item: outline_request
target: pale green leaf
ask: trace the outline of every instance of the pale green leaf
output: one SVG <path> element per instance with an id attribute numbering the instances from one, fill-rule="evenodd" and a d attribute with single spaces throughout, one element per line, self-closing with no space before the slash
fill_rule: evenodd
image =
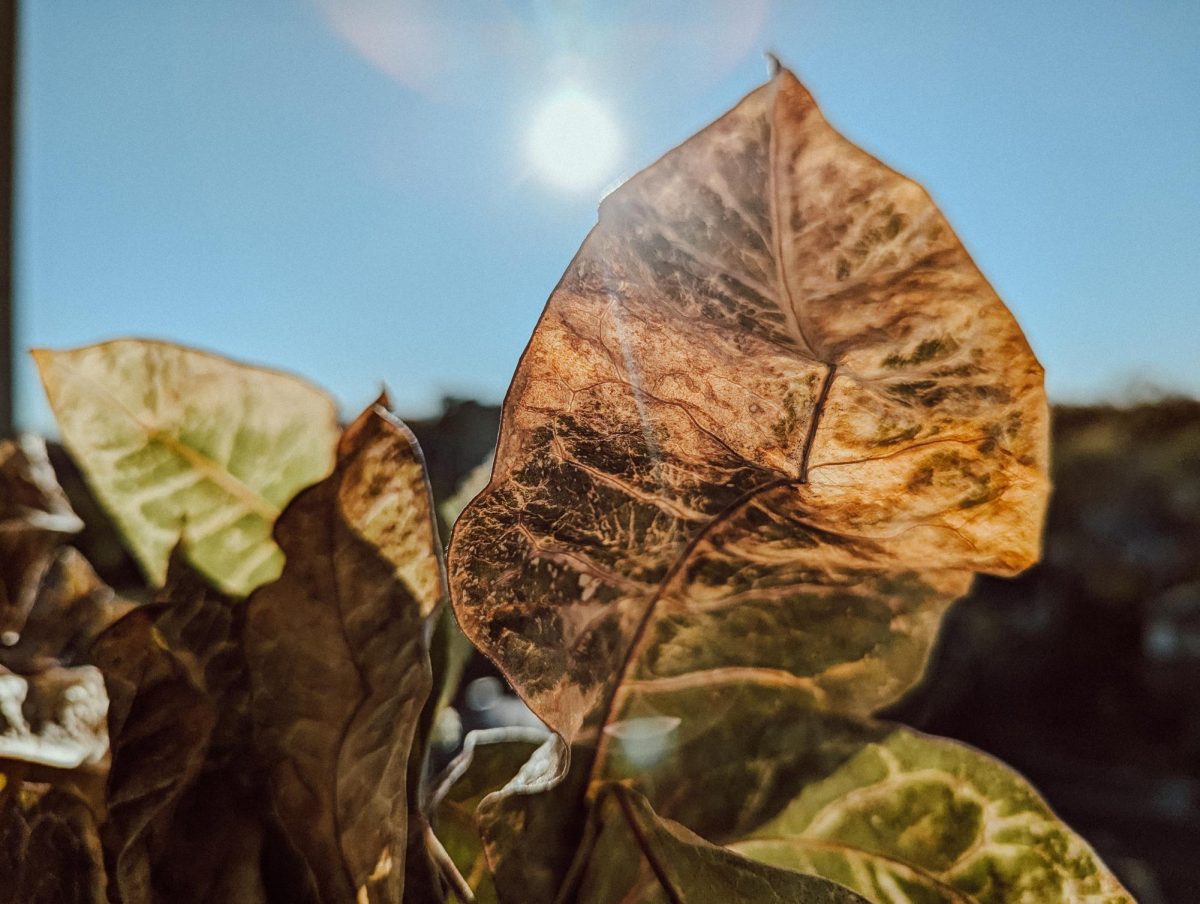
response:
<path id="1" fill-rule="evenodd" d="M 325 477 L 332 466 L 337 433 L 335 405 L 325 393 L 291 375 L 240 364 L 200 351 L 158 341 L 118 340 L 67 351 L 34 350 L 33 354 L 65 443 L 97 496 L 115 520 L 135 557 L 153 584 L 163 583 L 170 553 L 181 540 L 192 563 L 224 591 L 241 595 L 279 575 L 283 557 L 270 535 L 275 518 L 297 491 Z"/>

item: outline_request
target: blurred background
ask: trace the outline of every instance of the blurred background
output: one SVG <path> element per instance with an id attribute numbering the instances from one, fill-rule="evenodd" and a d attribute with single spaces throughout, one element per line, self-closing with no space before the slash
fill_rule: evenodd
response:
<path id="1" fill-rule="evenodd" d="M 547 296 L 589 228 L 602 193 L 705 125 L 765 79 L 767 49 L 795 71 L 843 133 L 926 186 L 1023 326 L 1044 365 L 1055 410 L 1055 483 L 1045 561 L 1017 581 L 982 580 L 953 613 L 928 681 L 893 717 L 995 752 L 1031 777 L 1062 815 L 1094 843 L 1144 904 L 1200 902 L 1200 403 L 1200 115 L 1200 6 L 1194 0 L 900 4 L 766 0 L 666 2 L 486 0 L 0 0 L 4 137 L 0 192 L 0 431 L 54 432 L 24 348 L 79 345 L 125 334 L 170 339 L 298 372 L 331 390 L 349 413 L 371 400 L 383 380 L 425 445 L 436 493 L 445 499 L 492 448 L 503 391 Z M 83 551 L 116 583 L 131 569 L 61 457 L 60 470 L 90 528 Z M 469 666 L 477 693 L 460 705 L 467 727 L 498 717 L 485 664 Z"/>

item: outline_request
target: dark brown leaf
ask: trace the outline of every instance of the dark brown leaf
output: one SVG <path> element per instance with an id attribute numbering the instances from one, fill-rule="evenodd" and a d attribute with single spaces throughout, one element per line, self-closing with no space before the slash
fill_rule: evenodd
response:
<path id="1" fill-rule="evenodd" d="M 379 404 L 365 412 L 343 435 L 333 476 L 300 494 L 281 515 L 274 534 L 287 559 L 280 579 L 257 590 L 250 600 L 244 639 L 253 688 L 252 707 L 256 739 L 269 769 L 274 806 L 288 836 L 315 877 L 323 904 L 363 901 L 399 903 L 403 890 L 408 821 L 406 776 L 415 725 L 431 686 L 427 623 L 443 596 L 440 552 L 423 465 L 413 436 Z"/>
<path id="2" fill-rule="evenodd" d="M 262 869 L 265 823 L 259 812 L 263 801 L 252 790 L 244 787 L 234 772 L 218 770 L 204 773 L 184 792 L 174 810 L 169 831 L 154 868 L 155 900 L 170 904 L 261 904 L 268 901 L 290 904 L 302 904 L 303 898 L 277 887 L 271 896 L 266 887 Z"/>
<path id="3" fill-rule="evenodd" d="M 171 558 L 166 584 L 153 604 L 133 612 L 103 636 L 93 652 L 115 695 L 109 722 L 113 737 L 113 762 L 109 788 L 111 815 L 102 832 L 118 895 L 127 904 L 144 901 L 204 904 L 226 901 L 251 902 L 266 900 L 259 860 L 269 817 L 265 775 L 252 749 L 248 671 L 240 645 L 245 604 L 216 590 L 192 568 L 179 548 Z"/>
<path id="4" fill-rule="evenodd" d="M 21 809 L 20 813 L 6 813 L 0 809 L 5 846 L 16 848 L 15 872 L 7 872 L 14 863 L 7 856 L 0 860 L 0 901 L 4 904 L 107 904 L 105 896 L 105 879 L 94 815 L 85 803 L 71 793 L 42 787 L 22 790 L 17 801 L 8 804 Z"/>
<path id="5" fill-rule="evenodd" d="M 723 848 L 709 844 L 677 823 L 657 817 L 643 796 L 615 783 L 604 787 L 593 810 L 588 842 L 581 852 L 577 889 L 568 889 L 563 899 L 585 904 L 763 904 L 869 904 L 864 898 L 829 880 L 751 861 Z"/>
<path id="6" fill-rule="evenodd" d="M 67 536 L 80 530 L 83 524 L 73 511 L 55 477 L 47 456 L 44 441 L 35 437 L 24 437 L 16 441 L 8 440 L 0 441 L 0 649 L 15 644 L 37 595 L 40 584 L 53 559 L 53 552 Z"/>
<path id="7" fill-rule="evenodd" d="M 41 582 L 32 607 L 15 643 L 0 649 L 0 665 L 23 674 L 29 674 L 54 665 L 78 665 L 86 663 L 88 650 L 97 635 L 131 609 L 132 604 L 119 598 L 111 588 L 100 579 L 82 554 L 72 547 L 64 547 L 55 552 Z"/>
<path id="8" fill-rule="evenodd" d="M 93 647 L 92 658 L 105 676 L 111 700 L 108 721 L 112 747 L 108 789 L 108 813 L 102 832 L 113 901 L 125 904 L 146 904 L 166 900 L 156 893 L 153 870 L 171 834 L 173 813 L 184 792 L 200 773 L 218 714 L 216 707 L 197 682 L 194 675 L 165 642 L 155 625 L 156 607 L 144 607 L 129 613 L 100 636 Z"/>
<path id="9" fill-rule="evenodd" d="M 246 609 L 244 602 L 220 592 L 189 564 L 182 549 L 176 549 L 169 564 L 166 587 L 157 595 L 153 622 L 165 644 L 181 662 L 219 714 L 204 767 L 207 772 L 235 764 L 251 769 L 250 756 L 251 732 L 249 672 L 241 645 Z"/>

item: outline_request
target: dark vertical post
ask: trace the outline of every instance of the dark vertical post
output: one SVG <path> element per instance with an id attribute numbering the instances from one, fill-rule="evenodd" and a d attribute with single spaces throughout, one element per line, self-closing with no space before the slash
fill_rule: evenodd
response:
<path id="1" fill-rule="evenodd" d="M 0 437 L 12 435 L 14 428 L 14 347 L 13 323 L 14 201 L 16 146 L 17 82 L 18 0 L 0 0 Z"/>

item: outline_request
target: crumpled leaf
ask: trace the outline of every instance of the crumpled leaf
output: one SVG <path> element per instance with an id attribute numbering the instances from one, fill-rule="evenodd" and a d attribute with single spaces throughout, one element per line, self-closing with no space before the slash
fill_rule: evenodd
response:
<path id="1" fill-rule="evenodd" d="M 1047 418 L 1041 370 L 1017 326 L 924 191 L 840 137 L 791 73 L 783 70 L 729 113 L 607 196 L 594 229 L 548 302 L 507 395 L 492 481 L 457 521 L 450 550 L 451 587 L 459 623 L 540 716 L 570 741 L 596 730 L 602 758 L 612 736 L 603 731 L 676 691 L 749 686 L 864 715 L 895 699 L 920 675 L 942 614 L 978 571 L 1011 575 L 1036 559 L 1046 494 Z"/>
<path id="2" fill-rule="evenodd" d="M 29 675 L 17 675 L 0 666 L 0 759 L 43 766 L 53 770 L 70 770 L 98 764 L 108 751 L 108 740 L 105 719 L 109 703 L 102 674 L 92 666 L 86 665 L 72 668 L 53 666 Z"/>
<path id="3" fill-rule="evenodd" d="M 82 525 L 58 483 L 48 458 L 44 441 L 34 436 L 24 436 L 16 440 L 0 440 L 0 651 L 15 644 L 37 596 L 39 587 L 54 558 L 54 552 L 67 536 L 80 530 Z"/>
<path id="4" fill-rule="evenodd" d="M 118 597 L 113 590 L 98 577 L 89 562 L 74 547 L 64 547 L 56 551 L 42 579 L 32 607 L 14 643 L 0 649 L 0 665 L 22 674 L 30 674 L 55 665 L 69 666 L 86 664 L 88 651 L 92 643 L 100 633 L 132 608 L 131 603 Z"/>
<path id="5" fill-rule="evenodd" d="M 767 866 L 708 843 L 679 824 L 657 817 L 644 797 L 618 784 L 606 785 L 592 811 L 591 837 L 574 895 L 563 899 L 585 904 L 720 904 L 737 901 L 746 904 L 865 904 L 864 899 L 843 886 L 819 877 Z"/>
<path id="6" fill-rule="evenodd" d="M 156 891 L 153 870 L 170 834 L 174 807 L 202 769 L 211 735 L 218 718 L 217 708 L 156 628 L 156 607 L 143 607 L 130 612 L 98 638 L 92 650 L 93 660 L 105 675 L 111 697 L 109 728 L 112 741 L 112 759 L 108 782 L 108 814 L 102 832 L 113 902 L 144 904 L 165 900 Z"/>
<path id="7" fill-rule="evenodd" d="M 275 517 L 297 491 L 329 474 L 337 433 L 335 405 L 327 395 L 293 376 L 237 363 L 202 352 L 156 341 L 119 340 L 73 350 L 33 352 L 65 443 L 152 583 L 162 585 L 171 551 L 182 540 L 192 562 L 222 589 L 240 596 L 279 575 L 283 557 L 270 536 Z"/>
<path id="8" fill-rule="evenodd" d="M 93 639 L 131 607 L 101 581 L 81 554 L 71 547 L 61 547 L 48 556 L 49 565 L 40 578 L 35 599 L 19 632 L 12 631 L 12 644 L 0 648 L 0 772 L 30 782 L 52 785 L 81 799 L 98 814 L 103 812 L 109 743 L 106 722 L 109 701 L 102 673 L 91 664 L 87 652 Z"/>
<path id="9" fill-rule="evenodd" d="M 103 670 L 114 698 L 110 714 L 112 761 L 108 791 L 110 815 L 101 832 L 113 882 L 112 899 L 126 904 L 236 902 L 246 904 L 267 900 L 260 860 L 269 813 L 263 772 L 252 747 L 248 671 L 240 646 L 245 603 L 214 590 L 190 565 L 181 549 L 173 553 L 166 584 L 152 604 L 133 611 L 102 635 L 92 649 L 92 657 Z M 300 892 L 287 900 L 302 901 Z"/>
<path id="10" fill-rule="evenodd" d="M 379 404 L 366 410 L 342 437 L 333 475 L 299 495 L 280 518 L 274 533 L 288 560 L 280 579 L 257 590 L 249 600 L 244 642 L 250 668 L 255 736 L 270 774 L 273 803 L 284 829 L 316 878 L 322 903 L 402 900 L 407 830 L 406 771 L 416 723 L 432 684 L 427 647 L 428 621 L 444 595 L 440 550 L 421 458 L 412 434 Z"/>
<path id="11" fill-rule="evenodd" d="M 897 728 L 876 742 L 867 745 L 824 780 L 810 784 L 775 817 L 729 847 L 753 859 L 824 876 L 856 890 L 874 904 L 905 902 L 943 902 L 947 904 L 1009 904 L 1037 901 L 1088 904 L 1132 904 L 1132 899 L 1086 843 L 1060 822 L 1023 778 L 987 756 L 958 743 Z"/>

